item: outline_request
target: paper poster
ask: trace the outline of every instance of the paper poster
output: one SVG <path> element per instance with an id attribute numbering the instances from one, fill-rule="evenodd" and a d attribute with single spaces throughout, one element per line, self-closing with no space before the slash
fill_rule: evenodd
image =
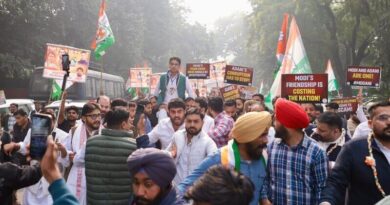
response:
<path id="1" fill-rule="evenodd" d="M 339 106 L 339 108 L 337 112 L 338 113 L 342 114 L 342 115 L 351 113 L 355 113 L 357 109 L 358 105 L 358 102 L 356 97 L 349 97 L 347 98 L 342 98 L 332 99 L 331 102 L 337 103 Z"/>
<path id="2" fill-rule="evenodd" d="M 222 96 L 224 100 L 224 101 L 229 100 L 233 100 L 240 97 L 240 92 L 239 94 L 238 86 L 236 85 L 229 85 L 227 86 L 226 86 L 222 88 L 220 88 L 220 91 Z"/>
<path id="3" fill-rule="evenodd" d="M 190 63 L 186 65 L 186 76 L 190 79 L 209 79 L 210 77 L 210 64 L 208 63 Z"/>
<path id="4" fill-rule="evenodd" d="M 90 58 L 90 51 L 62 45 L 51 44 L 47 44 L 47 48 L 46 50 L 44 68 L 43 77 L 47 78 L 56 79 L 63 79 L 64 73 L 65 73 L 62 68 L 62 55 L 66 53 L 69 55 L 70 65 L 70 72 L 68 80 L 75 82 L 83 83 L 85 82 L 88 70 Z"/>
<path id="5" fill-rule="evenodd" d="M 281 96 L 291 101 L 299 103 L 327 103 L 328 91 L 328 74 L 282 74 L 281 87 Z"/>
<path id="6" fill-rule="evenodd" d="M 226 62 L 224 61 L 220 61 L 222 62 L 215 62 L 210 64 L 210 79 L 205 80 L 205 82 L 204 82 L 207 87 L 209 93 L 210 92 L 211 94 L 212 89 L 215 88 L 219 90 L 222 87 L 224 87 L 224 82 L 225 72 Z"/>
<path id="7" fill-rule="evenodd" d="M 381 67 L 374 67 L 354 66 L 349 66 L 347 69 L 347 85 L 353 86 L 370 87 L 374 87 L 378 88 L 380 87 L 381 73 Z"/>
<path id="8" fill-rule="evenodd" d="M 224 82 L 230 84 L 234 84 L 241 85 L 250 86 L 252 85 L 253 75 L 253 68 L 250 68 L 241 66 L 227 65 L 225 71 L 225 75 Z"/>
<path id="9" fill-rule="evenodd" d="M 238 89 L 240 94 L 240 96 L 242 99 L 246 99 L 247 100 L 252 99 L 252 96 L 258 92 L 258 88 L 253 86 L 246 86 L 238 85 Z"/>
<path id="10" fill-rule="evenodd" d="M 202 79 L 190 79 L 191 85 L 194 91 L 199 90 L 199 97 L 205 97 L 209 96 L 207 94 L 208 90 L 207 92 L 207 86 L 204 84 L 204 80 Z"/>

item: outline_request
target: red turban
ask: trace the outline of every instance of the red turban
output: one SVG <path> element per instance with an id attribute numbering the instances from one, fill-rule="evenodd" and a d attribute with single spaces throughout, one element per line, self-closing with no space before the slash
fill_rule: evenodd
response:
<path id="1" fill-rule="evenodd" d="M 309 118 L 307 114 L 302 107 L 298 104 L 294 102 L 281 98 L 280 98 L 276 101 L 275 106 L 275 116 L 278 121 L 283 125 L 288 128 L 296 129 L 305 128 L 309 125 Z"/>

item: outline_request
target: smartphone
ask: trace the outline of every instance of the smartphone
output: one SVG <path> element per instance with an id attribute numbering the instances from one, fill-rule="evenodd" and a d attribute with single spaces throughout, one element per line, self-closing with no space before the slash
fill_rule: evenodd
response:
<path id="1" fill-rule="evenodd" d="M 42 114 L 34 114 L 31 119 L 31 134 L 30 151 L 30 155 L 32 159 L 41 160 L 44 155 L 46 151 L 47 145 L 47 138 L 51 131 L 52 124 L 52 120 L 50 115 Z"/>
<path id="2" fill-rule="evenodd" d="M 133 123 L 134 126 L 137 127 L 138 122 L 140 119 L 141 114 L 143 114 L 144 110 L 144 106 L 142 105 L 137 105 L 136 110 L 136 111 Z"/>

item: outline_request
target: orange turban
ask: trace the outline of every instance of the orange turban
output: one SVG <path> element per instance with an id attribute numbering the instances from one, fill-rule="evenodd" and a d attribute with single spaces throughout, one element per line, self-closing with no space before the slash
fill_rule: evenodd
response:
<path id="1" fill-rule="evenodd" d="M 288 128 L 297 129 L 306 128 L 309 124 L 309 118 L 307 114 L 302 107 L 298 104 L 294 102 L 281 98 L 280 98 L 276 101 L 275 106 L 275 116 L 278 121 L 283 125 Z"/>

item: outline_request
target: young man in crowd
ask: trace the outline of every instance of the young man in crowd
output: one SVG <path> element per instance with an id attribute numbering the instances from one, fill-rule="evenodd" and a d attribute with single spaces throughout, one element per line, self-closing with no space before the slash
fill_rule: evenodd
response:
<path id="1" fill-rule="evenodd" d="M 187 97 L 185 100 L 186 108 L 186 110 L 191 109 L 189 108 L 195 107 L 195 99 L 191 97 Z"/>
<path id="2" fill-rule="evenodd" d="M 69 175 L 67 179 L 67 184 L 70 190 L 76 197 L 79 201 L 81 205 L 86 205 L 86 190 L 85 167 L 85 148 L 87 140 L 98 133 L 101 125 L 101 117 L 100 106 L 95 103 L 88 103 L 83 106 L 81 116 L 83 123 L 71 129 L 70 134 L 65 143 L 65 145 L 67 152 L 66 160 L 63 164 L 66 166 L 71 165 Z"/>
<path id="3" fill-rule="evenodd" d="M 165 74 L 161 75 L 160 79 L 154 92 L 154 96 L 156 96 L 158 100 L 159 105 L 163 104 L 167 105 L 171 99 L 178 98 L 185 100 L 185 92 L 187 91 L 189 97 L 195 98 L 195 94 L 193 90 L 190 82 L 188 78 L 184 75 L 180 73 L 181 59 L 177 57 L 171 57 L 169 60 L 169 71 Z"/>
<path id="4" fill-rule="evenodd" d="M 390 102 L 382 102 L 372 105 L 369 110 L 370 120 L 368 121 L 369 125 L 372 129 L 372 133 L 368 134 L 368 136 L 357 138 L 344 145 L 343 148 L 339 154 L 334 167 L 327 180 L 327 184 L 321 195 L 320 205 L 333 205 L 342 204 L 345 198 L 347 205 L 364 204 L 375 204 L 387 196 L 387 201 L 390 190 Z M 347 197 L 343 194 L 347 191 Z"/>
<path id="5" fill-rule="evenodd" d="M 100 106 L 101 112 L 101 122 L 103 123 L 105 115 L 110 109 L 110 103 L 111 105 L 110 98 L 108 96 L 102 95 L 98 97 L 96 103 Z"/>
<path id="6" fill-rule="evenodd" d="M 263 95 L 258 93 L 259 94 L 255 94 L 252 96 L 252 100 L 259 101 L 257 102 L 264 103 L 264 96 Z"/>
<path id="7" fill-rule="evenodd" d="M 235 119 L 237 111 L 236 104 L 235 100 L 228 100 L 224 102 L 224 106 L 223 107 L 224 109 L 224 113 L 234 119 Z"/>
<path id="8" fill-rule="evenodd" d="M 309 122 L 308 116 L 303 108 L 296 103 L 281 98 L 276 101 L 275 108 L 275 141 L 268 147 L 267 181 L 262 192 L 262 201 L 266 204 L 270 202 L 273 204 L 295 204 L 318 205 L 321 192 L 325 186 L 325 181 L 327 177 L 328 169 L 328 164 L 325 152 L 320 148 L 314 140 L 305 135 L 302 129 L 308 126 Z"/>
<path id="9" fill-rule="evenodd" d="M 12 142 L 16 143 L 23 142 L 28 132 L 31 127 L 31 123 L 28 117 L 28 114 L 22 109 L 18 109 L 14 114 L 14 115 L 16 122 L 14 126 L 13 131 L 14 133 L 12 138 Z M 19 153 L 15 153 L 11 158 L 12 158 L 12 162 L 18 165 L 25 165 L 27 164 L 26 157 Z"/>
<path id="10" fill-rule="evenodd" d="M 78 108 L 75 106 L 70 106 L 65 109 L 66 119 L 61 115 L 59 117 L 58 124 L 58 128 L 66 132 L 70 132 L 69 131 L 72 127 L 76 126 L 76 123 L 79 118 Z"/>
<path id="11" fill-rule="evenodd" d="M 214 118 L 214 127 L 208 131 L 208 135 L 214 140 L 218 148 L 226 145 L 229 139 L 229 134 L 232 128 L 233 128 L 234 122 L 233 118 L 232 118 L 223 111 L 223 101 L 221 97 L 213 97 L 209 99 L 208 106 L 208 112 L 210 116 Z"/>
<path id="12" fill-rule="evenodd" d="M 344 145 L 347 142 L 352 138 L 347 134 L 345 129 L 342 128 L 342 120 L 340 116 L 335 113 L 331 112 L 325 112 L 317 118 L 317 126 L 315 134 L 311 137 L 317 141 L 319 146 L 325 151 L 327 156 L 330 163 L 331 168 L 332 168 L 341 149 Z"/>
<path id="13" fill-rule="evenodd" d="M 85 157 L 85 170 L 87 189 L 87 198 L 88 204 L 104 204 L 108 205 L 113 204 L 128 204 L 129 200 L 132 195 L 131 180 L 128 176 L 126 164 L 127 159 L 130 154 L 137 149 L 135 139 L 133 139 L 132 132 L 129 132 L 129 126 L 128 121 L 129 115 L 128 111 L 121 109 L 115 109 L 117 110 L 106 112 L 105 119 L 108 127 L 101 130 L 101 135 L 95 136 L 88 140 L 86 144 Z M 111 174 L 115 172 L 115 176 Z"/>
<path id="14" fill-rule="evenodd" d="M 216 165 L 207 170 L 204 175 L 197 180 L 192 187 L 190 187 L 185 196 L 186 200 L 191 200 L 195 204 L 223 205 L 249 205 L 253 198 L 254 185 L 249 178 L 244 175 L 240 173 L 222 166 Z"/>
<path id="15" fill-rule="evenodd" d="M 250 204 L 253 205 L 258 204 L 260 199 L 260 194 L 263 186 L 263 182 L 266 175 L 266 155 L 262 153 L 266 150 L 268 139 L 268 131 L 272 122 L 271 114 L 267 112 L 250 112 L 252 113 L 247 113 L 240 117 L 234 125 L 232 132 L 232 138 L 226 146 L 224 146 L 212 155 L 208 157 L 178 186 L 179 194 L 184 195 L 189 187 L 193 185 L 197 179 L 201 177 L 210 167 L 221 164 L 226 167 L 233 169 L 238 172 L 240 172 L 251 180 L 254 184 L 253 197 Z"/>
<path id="16" fill-rule="evenodd" d="M 139 149 L 135 151 L 128 157 L 127 161 L 128 169 L 131 175 L 132 181 L 132 188 L 134 195 L 134 197 L 130 204 L 133 205 L 171 205 L 176 203 L 177 199 L 177 195 L 172 181 L 176 174 L 176 169 L 174 161 L 170 155 L 166 152 L 155 148 L 148 148 L 144 149 Z"/>
<path id="17" fill-rule="evenodd" d="M 245 100 L 242 98 L 237 98 L 235 99 L 237 112 L 236 113 L 236 119 L 240 116 L 244 114 L 244 106 Z"/>
<path id="18" fill-rule="evenodd" d="M 169 117 L 161 121 L 151 132 L 147 133 L 145 131 L 145 124 L 144 115 L 142 114 L 139 121 L 138 120 L 137 129 L 138 131 L 137 146 L 145 148 L 150 146 L 158 141 L 162 142 L 161 143 L 161 149 L 166 149 L 171 142 L 174 133 L 179 130 L 184 128 L 184 121 L 185 109 L 186 109 L 184 101 L 178 98 L 171 100 L 168 104 L 168 111 Z"/>
<path id="19" fill-rule="evenodd" d="M 214 153 L 217 149 L 214 141 L 205 133 L 202 130 L 204 116 L 201 111 L 197 108 L 191 108 L 186 111 L 185 118 L 185 130 L 180 130 L 175 133 L 171 142 L 167 149 L 171 154 L 171 156 L 175 159 L 175 163 L 177 168 L 177 173 L 174 179 L 175 184 L 179 184 L 208 156 Z"/>
<path id="20" fill-rule="evenodd" d="M 149 117 L 149 118 L 151 122 L 152 127 L 154 128 L 158 123 L 157 112 L 159 111 L 159 107 L 157 101 L 157 97 L 155 96 L 151 96 L 149 99 L 150 102 L 152 107 L 152 113 Z"/>
<path id="21" fill-rule="evenodd" d="M 206 98 L 202 97 L 199 97 L 195 99 L 195 106 L 200 109 L 201 113 L 204 115 L 202 131 L 206 133 L 208 133 L 210 129 L 214 126 L 214 119 L 207 114 L 208 107 L 208 103 Z"/>

